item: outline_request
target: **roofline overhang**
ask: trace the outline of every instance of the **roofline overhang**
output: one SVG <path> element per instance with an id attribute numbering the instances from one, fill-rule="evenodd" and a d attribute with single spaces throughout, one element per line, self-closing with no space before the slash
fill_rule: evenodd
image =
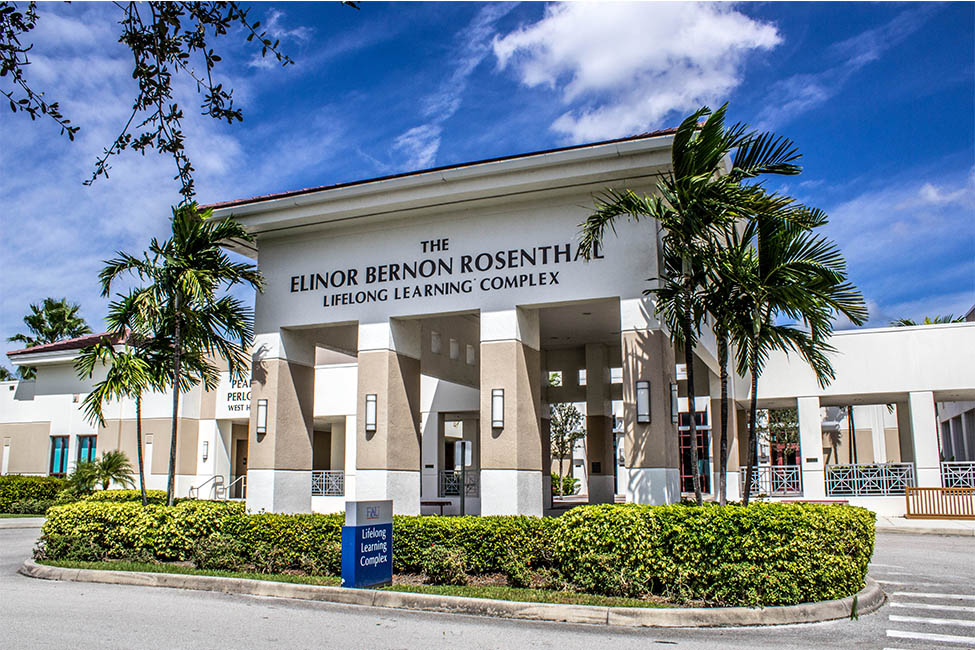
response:
<path id="1" fill-rule="evenodd" d="M 414 211 L 440 207 L 448 208 L 473 201 L 489 201 L 589 185 L 604 186 L 616 181 L 654 176 L 669 165 L 673 133 L 666 131 L 639 137 L 517 156 L 315 189 L 210 205 L 215 219 L 233 217 L 255 236 L 272 236 L 331 227 L 357 220 L 384 221 L 409 217 Z M 231 248 L 249 256 L 256 257 L 257 247 L 248 242 L 234 241 Z"/>

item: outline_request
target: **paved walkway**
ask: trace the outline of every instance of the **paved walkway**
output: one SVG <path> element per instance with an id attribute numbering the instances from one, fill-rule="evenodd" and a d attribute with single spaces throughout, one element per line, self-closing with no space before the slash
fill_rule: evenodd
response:
<path id="1" fill-rule="evenodd" d="M 876 532 L 887 533 L 900 533 L 929 534 L 975 536 L 975 520 L 927 519 L 909 519 L 902 517 L 877 516 Z"/>
<path id="2" fill-rule="evenodd" d="M 13 517 L 9 518 L 0 518 L 0 530 L 5 529 L 40 528 L 45 521 L 44 517 Z"/>

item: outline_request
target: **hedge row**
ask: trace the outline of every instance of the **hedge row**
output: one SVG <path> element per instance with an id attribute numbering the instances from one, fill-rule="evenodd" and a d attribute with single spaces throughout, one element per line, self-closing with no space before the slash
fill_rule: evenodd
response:
<path id="1" fill-rule="evenodd" d="M 54 477 L 42 476 L 5 475 L 0 477 L 0 513 L 11 512 L 12 503 L 23 501 L 53 501 L 57 495 L 65 486 L 64 479 Z"/>
<path id="2" fill-rule="evenodd" d="M 747 507 L 606 505 L 576 507 L 559 518 L 394 516 L 394 569 L 399 572 L 420 572 L 431 548 L 462 550 L 468 573 L 510 572 L 512 564 L 554 572 L 579 591 L 621 596 L 664 595 L 679 600 L 700 600 L 719 605 L 784 605 L 849 596 L 862 588 L 874 541 L 874 514 L 864 509 L 836 505 L 759 503 Z M 247 565 L 269 571 L 293 569 L 335 572 L 339 567 L 341 515 L 246 514 L 242 504 L 185 500 L 173 507 L 88 501 L 51 508 L 43 530 L 47 556 L 57 560 L 78 552 L 118 558 L 147 557 L 162 560 L 190 560 L 210 568 Z"/>

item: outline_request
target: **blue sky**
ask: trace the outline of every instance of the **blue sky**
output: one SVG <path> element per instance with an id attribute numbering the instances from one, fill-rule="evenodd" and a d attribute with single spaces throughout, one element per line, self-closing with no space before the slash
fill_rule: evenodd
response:
<path id="1" fill-rule="evenodd" d="M 832 215 L 827 231 L 840 245 L 871 310 L 870 326 L 882 326 L 894 318 L 965 312 L 975 301 L 975 5 L 968 3 L 541 4 L 365 3 L 358 11 L 332 3 L 252 4 L 252 17 L 260 19 L 297 64 L 283 69 L 260 59 L 240 38 L 225 38 L 223 78 L 244 110 L 244 123 L 228 126 L 194 114 L 198 102 L 188 84 L 179 86 L 200 202 L 212 202 L 623 136 L 673 125 L 699 105 L 730 102 L 732 118 L 791 137 L 804 153 L 804 173 L 774 185 Z M 97 271 L 116 250 L 143 251 L 151 236 L 165 236 L 170 205 L 179 201 L 171 159 L 128 153 L 114 162 L 110 178 L 82 187 L 94 161 L 124 121 L 134 93 L 126 50 L 116 43 L 118 10 L 111 4 L 42 4 L 29 76 L 83 130 L 72 144 L 51 123 L 0 112 L 0 196 L 2 200 L 0 330 L 3 340 L 21 330 L 28 304 L 50 295 L 78 302 L 93 328 L 99 329 L 108 302 L 98 296 Z"/>

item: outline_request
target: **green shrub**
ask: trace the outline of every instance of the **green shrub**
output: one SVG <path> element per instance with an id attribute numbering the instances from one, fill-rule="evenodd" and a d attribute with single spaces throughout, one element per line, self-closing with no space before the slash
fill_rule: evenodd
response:
<path id="1" fill-rule="evenodd" d="M 868 510 L 839 505 L 758 503 L 747 506 L 654 506 L 620 505 L 580 506 L 557 518 L 394 516 L 394 571 L 428 574 L 431 580 L 448 581 L 463 575 L 503 572 L 511 585 L 535 584 L 615 596 L 661 595 L 679 601 L 694 600 L 723 605 L 781 605 L 849 596 L 862 588 L 874 541 L 874 515 Z M 46 552 L 53 560 L 66 555 L 123 558 L 139 552 L 160 560 L 189 560 L 211 568 L 250 567 L 259 572 L 300 570 L 313 574 L 339 574 L 342 514 L 245 514 L 242 504 L 186 500 L 172 507 L 129 502 L 85 501 L 50 508 L 43 529 Z"/>
<path id="2" fill-rule="evenodd" d="M 19 501 L 36 500 L 54 500 L 58 492 L 64 488 L 65 480 L 56 477 L 38 476 L 5 475 L 0 477 L 0 513 L 8 513 L 12 504 Z"/>
<path id="3" fill-rule="evenodd" d="M 466 554 L 463 549 L 455 547 L 439 546 L 430 547 L 424 554 L 423 573 L 427 582 L 437 585 L 468 585 L 469 577 L 466 571 Z"/>
<path id="4" fill-rule="evenodd" d="M 91 538 L 83 535 L 47 535 L 42 538 L 34 552 L 34 559 L 41 560 L 54 559 L 76 561 L 102 561 L 111 556 L 106 549 Z"/>
<path id="5" fill-rule="evenodd" d="M 96 491 L 85 497 L 83 500 L 97 502 L 137 502 L 141 503 L 141 491 L 137 489 L 113 489 Z M 162 505 L 166 505 L 167 495 L 164 490 L 147 490 L 147 501 L 149 504 Z"/>
<path id="6" fill-rule="evenodd" d="M 510 550 L 515 550 L 528 566 L 536 566 L 542 563 L 550 546 L 553 532 L 558 524 L 558 519 L 521 516 L 455 517 L 419 516 L 394 516 L 394 570 L 401 572 L 422 572 L 425 552 L 434 546 L 458 547 L 465 550 L 468 570 L 474 574 L 500 572 L 504 561 Z"/>
<path id="7" fill-rule="evenodd" d="M 226 535 L 218 534 L 196 540 L 192 547 L 191 554 L 194 565 L 197 569 L 238 571 L 243 568 L 247 551 L 243 544 L 236 539 Z"/>
<path id="8" fill-rule="evenodd" d="M 555 473 L 551 473 L 552 494 L 556 496 L 567 495 L 573 495 L 577 493 L 581 487 L 580 480 L 570 475 L 562 477 Z"/>
<path id="9" fill-rule="evenodd" d="M 759 503 L 747 507 L 606 505 L 573 508 L 559 519 L 560 529 L 554 543 L 554 560 L 566 579 L 583 590 L 610 595 L 661 594 L 680 599 L 693 598 L 724 605 L 783 605 L 845 597 L 861 589 L 874 545 L 874 514 L 866 509 L 836 505 Z"/>
<path id="10" fill-rule="evenodd" d="M 56 501 L 52 499 L 27 499 L 13 502 L 9 507 L 9 513 L 14 514 L 25 514 L 44 515 L 51 506 L 56 505 Z"/>

